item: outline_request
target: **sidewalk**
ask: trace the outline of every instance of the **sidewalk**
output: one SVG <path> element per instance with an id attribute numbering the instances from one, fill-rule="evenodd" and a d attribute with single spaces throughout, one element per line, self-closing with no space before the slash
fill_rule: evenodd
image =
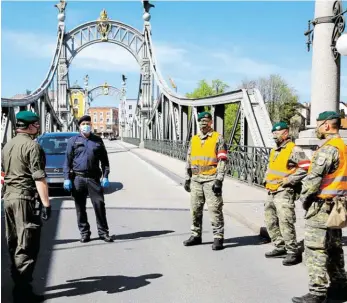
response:
<path id="1" fill-rule="evenodd" d="M 224 213 L 247 226 L 257 234 L 260 234 L 265 237 L 268 237 L 264 222 L 264 202 L 268 193 L 264 189 L 250 186 L 243 182 L 226 177 L 223 185 Z M 131 152 L 137 155 L 144 160 L 145 160 L 162 170 L 169 170 L 173 176 L 175 180 L 179 181 L 183 186 L 184 180 L 185 163 L 183 161 L 146 149 L 140 149 L 133 145 L 119 141 L 116 142 L 127 148 L 131 148 Z M 301 206 L 297 205 L 296 210 L 297 221 L 296 224 L 298 241 L 302 240 L 304 236 L 304 211 Z M 344 232 L 346 235 L 346 228 Z"/>

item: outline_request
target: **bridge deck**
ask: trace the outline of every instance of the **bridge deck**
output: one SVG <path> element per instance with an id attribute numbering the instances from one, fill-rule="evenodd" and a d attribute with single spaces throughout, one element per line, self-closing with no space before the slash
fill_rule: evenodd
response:
<path id="1" fill-rule="evenodd" d="M 47 302 L 138 302 L 209 303 L 215 301 L 221 302 L 250 303 L 289 302 L 292 296 L 307 293 L 307 273 L 303 264 L 292 267 L 282 267 L 281 259 L 271 260 L 264 258 L 264 253 L 270 249 L 272 245 L 260 243 L 257 235 L 262 224 L 264 191 L 229 179 L 225 181 L 224 190 L 226 230 L 226 250 L 213 252 L 210 247 L 212 235 L 207 213 L 205 213 L 203 241 L 208 245 L 187 248 L 182 245 L 182 241 L 189 237 L 190 220 L 189 205 L 189 194 L 184 191 L 181 185 L 184 163 L 160 154 L 115 141 L 106 141 L 111 164 L 110 187 L 105 194 L 110 234 L 115 236 L 115 243 L 108 244 L 96 239 L 97 234 L 94 214 L 90 202 L 88 202 L 88 212 L 93 241 L 84 244 L 80 243 L 73 200 L 68 196 L 58 196 L 52 197 L 53 212 L 52 219 L 44 225 L 41 251 L 35 274 L 35 288 L 47 295 Z M 9 276 L 7 251 L 2 232 L 2 302 L 10 302 L 11 282 Z M 301 220 L 299 220 L 298 233 L 302 235 Z"/>

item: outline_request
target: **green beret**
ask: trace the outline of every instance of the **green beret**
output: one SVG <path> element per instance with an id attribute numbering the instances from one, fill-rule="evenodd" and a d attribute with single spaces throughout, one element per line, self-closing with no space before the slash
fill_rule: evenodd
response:
<path id="1" fill-rule="evenodd" d="M 324 121 L 333 119 L 337 119 L 341 118 L 340 114 L 334 111 L 327 111 L 320 113 L 318 116 L 317 121 Z"/>
<path id="2" fill-rule="evenodd" d="M 208 112 L 202 112 L 198 114 L 198 121 L 199 121 L 204 118 L 207 118 L 212 119 L 212 115 Z"/>
<path id="3" fill-rule="evenodd" d="M 276 123 L 273 125 L 272 132 L 286 129 L 290 129 L 289 128 L 286 122 L 280 122 Z"/>
<path id="4" fill-rule="evenodd" d="M 19 111 L 16 115 L 16 120 L 24 123 L 29 124 L 39 121 L 39 117 L 36 113 L 29 111 Z"/>

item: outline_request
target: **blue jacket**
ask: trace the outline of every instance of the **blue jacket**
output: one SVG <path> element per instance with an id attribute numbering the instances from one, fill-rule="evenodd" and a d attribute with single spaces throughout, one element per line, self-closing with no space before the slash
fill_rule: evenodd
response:
<path id="1" fill-rule="evenodd" d="M 91 133 L 88 138 L 85 137 L 81 134 L 70 138 L 68 141 L 64 165 L 63 170 L 65 180 L 68 180 L 70 171 L 81 172 L 92 174 L 96 176 L 102 176 L 107 179 L 110 171 L 108 155 L 102 139 L 98 136 Z M 100 168 L 100 162 L 101 164 L 101 171 Z"/>

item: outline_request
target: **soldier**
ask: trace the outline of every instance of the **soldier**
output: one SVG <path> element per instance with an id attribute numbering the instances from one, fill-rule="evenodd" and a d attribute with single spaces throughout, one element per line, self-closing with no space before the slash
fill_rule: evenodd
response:
<path id="1" fill-rule="evenodd" d="M 189 246 L 197 245 L 202 243 L 201 235 L 202 229 L 203 209 L 205 202 L 207 203 L 214 236 L 213 250 L 219 250 L 223 249 L 224 230 L 223 203 L 222 194 L 222 184 L 226 170 L 227 159 L 227 148 L 222 135 L 212 129 L 212 115 L 207 112 L 203 112 L 198 115 L 198 120 L 200 127 L 200 134 L 194 136 L 191 140 L 187 155 L 186 172 L 186 179 L 184 187 L 187 192 L 191 192 L 191 210 L 192 218 L 191 237 L 182 244 Z"/>
<path id="2" fill-rule="evenodd" d="M 4 178 L 4 207 L 6 230 L 6 236 L 11 262 L 11 273 L 14 284 L 13 294 L 14 302 L 23 303 L 42 302 L 44 298 L 33 293 L 31 283 L 33 279 L 32 277 L 40 247 L 40 239 L 42 222 L 40 216 L 45 220 L 50 219 L 51 210 L 48 192 L 48 186 L 46 182 L 45 165 L 45 155 L 39 144 L 33 140 L 39 133 L 39 117 L 34 113 L 30 111 L 20 111 L 16 116 L 16 131 L 18 134 L 4 146 L 2 153 L 2 163 L 5 175 Z M 42 207 L 38 198 L 38 194 L 43 205 Z"/>
<path id="3" fill-rule="evenodd" d="M 341 123 L 340 115 L 334 111 L 321 112 L 317 119 L 316 135 L 318 139 L 325 139 L 319 146 L 312 158 L 312 162 L 309 169 L 308 174 L 303 183 L 302 191 L 298 200 L 306 211 L 305 218 L 306 222 L 305 227 L 305 259 L 309 275 L 309 293 L 301 297 L 295 297 L 291 300 L 296 303 L 315 303 L 326 302 L 326 298 L 343 301 L 347 300 L 347 279 L 345 270 L 344 255 L 342 244 L 342 229 L 329 229 L 325 226 L 332 208 L 333 199 L 344 199 L 347 195 L 347 147 L 339 135 L 339 130 Z M 328 290 L 328 276 L 331 284 Z"/>
<path id="4" fill-rule="evenodd" d="M 275 123 L 272 129 L 273 137 L 276 143 L 277 147 L 272 149 L 270 154 L 268 168 L 264 180 L 265 186 L 268 191 L 268 197 L 265 203 L 265 221 L 268 232 L 275 249 L 265 254 L 267 258 L 285 257 L 282 265 L 289 266 L 302 262 L 302 256 L 296 238 L 295 223 L 296 219 L 295 210 L 295 194 L 298 190 L 302 179 L 306 176 L 309 164 L 309 160 L 301 148 L 295 145 L 289 137 L 289 126 L 284 122 Z"/>
<path id="5" fill-rule="evenodd" d="M 68 191 L 72 191 L 73 198 L 74 196 L 77 215 L 77 221 L 81 236 L 81 242 L 89 242 L 91 233 L 86 210 L 86 205 L 87 193 L 90 197 L 96 214 L 98 233 L 100 238 L 106 242 L 113 242 L 113 239 L 109 235 L 104 198 L 103 189 L 109 186 L 108 176 L 110 171 L 107 152 L 102 139 L 91 133 L 91 116 L 85 115 L 79 119 L 78 123 L 80 127 L 80 134 L 69 139 L 67 147 L 66 156 L 64 164 L 64 189 Z M 101 161 L 102 172 L 99 168 Z M 103 176 L 102 182 L 100 183 L 101 176 Z"/>

